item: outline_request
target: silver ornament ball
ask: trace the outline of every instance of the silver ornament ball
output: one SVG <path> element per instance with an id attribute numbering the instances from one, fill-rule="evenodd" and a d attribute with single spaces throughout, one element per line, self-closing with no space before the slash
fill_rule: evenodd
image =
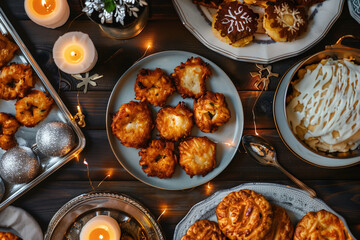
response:
<path id="1" fill-rule="evenodd" d="M 1 201 L 5 193 L 5 187 L 2 179 L 1 178 L 0 176 L 0 201 Z"/>
<path id="2" fill-rule="evenodd" d="M 71 127 L 66 124 L 62 122 L 51 122 L 43 125 L 38 131 L 36 135 L 36 144 L 39 151 L 43 154 L 47 156 L 63 156 L 67 154 L 71 149 L 75 147 L 76 142 L 75 141 L 75 136 L 73 131 Z"/>
<path id="3" fill-rule="evenodd" d="M 21 146 L 17 146 L 12 148 L 4 153 L 0 160 L 0 174 L 3 179 L 7 182 L 17 184 L 26 183 L 30 181 L 37 176 L 40 170 L 40 163 L 38 159 L 31 149 L 27 147 Z"/>

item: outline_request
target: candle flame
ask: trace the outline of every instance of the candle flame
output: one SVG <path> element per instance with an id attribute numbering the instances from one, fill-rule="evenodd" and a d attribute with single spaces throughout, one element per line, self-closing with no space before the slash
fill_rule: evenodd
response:
<path id="1" fill-rule="evenodd" d="M 84 159 L 83 163 L 88 166 L 88 164 L 86 160 Z"/>
<path id="2" fill-rule="evenodd" d="M 148 42 L 147 46 L 147 50 L 151 48 L 152 44 L 151 46 L 151 42 Z"/>
<path id="3" fill-rule="evenodd" d="M 259 136 L 259 134 L 255 129 L 255 135 Z"/>
<path id="4" fill-rule="evenodd" d="M 79 105 L 77 105 L 77 109 L 79 113 L 82 113 L 81 106 Z"/>
<path id="5" fill-rule="evenodd" d="M 47 5 L 46 0 L 42 0 L 41 3 L 44 7 L 46 7 L 46 3 Z"/>

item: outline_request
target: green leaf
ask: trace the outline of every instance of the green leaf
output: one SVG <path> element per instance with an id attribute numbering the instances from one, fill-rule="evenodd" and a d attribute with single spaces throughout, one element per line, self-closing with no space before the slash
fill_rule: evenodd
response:
<path id="1" fill-rule="evenodd" d="M 104 7 L 106 11 L 110 13 L 114 11 L 116 7 L 116 5 L 114 1 L 115 0 L 105 0 L 104 2 L 105 6 Z"/>

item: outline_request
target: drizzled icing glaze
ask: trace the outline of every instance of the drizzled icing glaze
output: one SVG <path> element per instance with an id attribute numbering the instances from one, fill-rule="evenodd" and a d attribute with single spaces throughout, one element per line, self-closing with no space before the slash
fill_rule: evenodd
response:
<path id="1" fill-rule="evenodd" d="M 217 19 L 214 26 L 217 30 L 221 31 L 221 36 L 228 36 L 231 41 L 235 42 L 240 39 L 254 34 L 257 29 L 257 20 L 258 16 L 249 8 L 245 5 L 242 4 L 237 1 L 227 1 L 222 3 L 217 13 Z"/>
<path id="2" fill-rule="evenodd" d="M 300 26 L 304 25 L 305 21 L 298 8 L 291 8 L 288 3 L 285 2 L 280 5 L 276 6 L 275 4 L 274 9 L 274 13 L 277 14 L 276 19 L 277 22 L 284 28 L 285 28 L 292 33 L 299 30 Z M 285 16 L 291 16 L 293 20 L 292 19 L 292 23 L 288 23 L 290 22 L 285 19 Z"/>
<path id="3" fill-rule="evenodd" d="M 245 10 L 244 12 L 244 8 L 243 6 L 239 6 L 238 8 L 234 10 L 230 7 L 229 6 L 228 12 L 222 20 L 221 18 L 221 22 L 222 24 L 226 24 L 228 25 L 227 32 L 229 34 L 234 31 L 234 29 L 239 32 L 245 31 L 245 30 L 250 32 L 252 30 L 251 29 L 247 24 L 252 22 L 254 19 L 253 20 Z"/>
<path id="4" fill-rule="evenodd" d="M 303 137 L 305 141 L 315 138 L 328 147 L 327 151 L 342 151 L 338 149 L 333 149 L 331 145 L 347 142 L 344 146 L 353 149 L 360 145 L 360 137 L 353 138 L 355 135 L 359 136 L 360 130 L 360 66 L 348 60 L 338 60 L 328 59 L 325 63 L 321 63 L 312 71 L 308 69 L 303 78 L 297 82 L 293 86 L 295 93 L 287 106 L 287 117 L 293 132 L 299 135 L 299 127 L 307 130 Z M 344 149 L 345 152 L 350 149 Z"/>

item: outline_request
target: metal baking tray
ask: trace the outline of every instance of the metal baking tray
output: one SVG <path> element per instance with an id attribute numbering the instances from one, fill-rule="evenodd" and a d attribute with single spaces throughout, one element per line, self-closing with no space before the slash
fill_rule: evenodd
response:
<path id="1" fill-rule="evenodd" d="M 38 176 L 28 183 L 24 184 L 10 184 L 5 182 L 5 192 L 3 198 L 0 202 L 0 210 L 3 209 L 29 190 L 35 186 L 66 163 L 79 154 L 85 146 L 85 137 L 77 125 L 72 116 L 49 81 L 42 71 L 13 27 L 1 8 L 0 9 L 0 32 L 11 36 L 20 49 L 14 58 L 9 62 L 15 62 L 19 63 L 30 64 L 37 75 L 39 79 L 36 83 L 34 89 L 37 89 L 48 92 L 54 100 L 54 104 L 48 116 L 34 128 L 20 127 L 15 136 L 19 145 L 30 147 L 35 143 L 35 139 L 36 133 L 40 126 L 45 123 L 55 121 L 61 121 L 71 126 L 75 134 L 76 140 L 76 147 L 63 157 L 45 157 L 39 156 L 41 166 L 41 170 Z M 6 101 L 4 100 L 0 100 L 0 112 L 6 112 L 15 115 L 15 109 L 14 105 L 16 100 Z M 0 158 L 5 151 L 0 148 Z"/>

